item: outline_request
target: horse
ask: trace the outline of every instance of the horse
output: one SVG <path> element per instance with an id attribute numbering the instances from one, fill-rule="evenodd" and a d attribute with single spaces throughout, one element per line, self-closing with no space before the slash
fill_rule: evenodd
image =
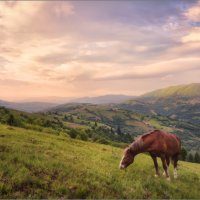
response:
<path id="1" fill-rule="evenodd" d="M 134 157 L 139 154 L 142 153 L 148 152 L 153 160 L 155 169 L 155 177 L 156 177 L 160 176 L 158 168 L 157 157 L 161 157 L 162 164 L 164 171 L 164 175 L 166 176 L 167 180 L 170 180 L 168 169 L 170 162 L 170 157 L 173 162 L 174 170 L 174 177 L 176 180 L 177 176 L 177 168 L 178 158 L 181 151 L 181 141 L 179 137 L 174 134 L 169 133 L 158 130 L 155 130 L 148 133 L 144 134 L 140 136 L 124 150 L 124 154 L 121 160 L 119 168 L 124 169 L 134 162 Z"/>

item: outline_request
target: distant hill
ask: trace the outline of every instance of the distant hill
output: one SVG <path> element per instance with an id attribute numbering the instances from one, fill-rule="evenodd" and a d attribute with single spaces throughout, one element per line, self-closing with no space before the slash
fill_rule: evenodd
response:
<path id="1" fill-rule="evenodd" d="M 16 102 L 12 102 L 4 101 L 0 100 L 0 106 L 3 106 L 4 107 L 13 109 L 21 111 L 32 112 L 38 112 L 43 111 L 47 109 L 49 109 L 56 106 L 58 104 L 53 103 L 41 102 L 22 102 L 18 103 Z"/>
<path id="2" fill-rule="evenodd" d="M 0 100 L 0 106 L 17 110 L 21 111 L 30 112 L 39 112 L 47 110 L 57 106 L 60 104 L 61 105 L 67 103 L 82 103 L 99 104 L 103 104 L 116 103 L 114 104 L 120 103 L 126 101 L 130 99 L 134 99 L 135 98 L 134 96 L 118 95 L 107 95 L 103 96 L 91 97 L 86 97 L 74 99 L 60 98 L 60 100 L 55 103 L 56 102 L 54 98 L 53 100 L 53 97 L 49 99 L 51 101 L 52 99 L 52 103 L 48 101 L 49 102 L 38 102 L 36 101 L 32 102 L 26 101 L 28 102 L 12 102 Z"/>
<path id="3" fill-rule="evenodd" d="M 135 98 L 134 96 L 120 95 L 103 95 L 105 96 L 89 97 L 85 97 L 72 100 L 69 101 L 72 102 L 79 103 L 83 103 L 100 104 L 117 103 L 121 103 L 122 102 L 130 99 L 134 99 Z"/>
<path id="4" fill-rule="evenodd" d="M 193 84 L 183 85 L 173 86 L 162 89 L 156 90 L 145 94 L 141 96 L 143 97 L 159 97 L 157 98 L 166 97 L 173 97 L 177 96 L 188 97 L 200 97 L 200 83 L 191 83 Z"/>
<path id="5" fill-rule="evenodd" d="M 195 124 L 200 124 L 200 83 L 192 83 L 194 84 L 185 85 L 173 86 L 166 88 L 150 92 L 141 96 L 136 99 L 127 101 L 119 105 L 119 107 L 128 110 L 135 112 L 141 113 L 147 115 L 158 115 L 168 116 L 168 117 L 185 121 Z"/>

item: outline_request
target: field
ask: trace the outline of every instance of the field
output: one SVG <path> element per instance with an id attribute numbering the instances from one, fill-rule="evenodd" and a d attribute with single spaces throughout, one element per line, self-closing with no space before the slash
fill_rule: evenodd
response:
<path id="1" fill-rule="evenodd" d="M 200 181 L 200 165 L 186 162 L 179 162 L 179 178 L 175 181 L 172 176 L 172 169 L 169 169 L 172 179 L 169 183 L 164 177 L 154 178 L 154 167 L 150 157 L 146 155 L 140 155 L 135 159 L 135 163 L 129 167 L 126 171 L 119 170 L 118 166 L 123 150 L 119 148 L 88 142 L 72 139 L 64 134 L 56 135 L 33 131 L 4 125 L 0 125 L 0 198 L 94 198 L 108 198 L 112 199 L 119 198 L 162 198 L 167 199 L 171 198 L 186 199 L 200 199 L 200 193 L 199 189 Z"/>

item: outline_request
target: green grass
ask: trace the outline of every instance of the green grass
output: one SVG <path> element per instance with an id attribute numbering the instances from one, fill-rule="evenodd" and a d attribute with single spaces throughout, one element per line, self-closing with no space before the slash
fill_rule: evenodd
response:
<path id="1" fill-rule="evenodd" d="M 158 198 L 199 199 L 200 195 L 199 187 L 200 183 L 200 165 L 184 162 L 180 162 L 179 169 L 179 179 L 168 182 L 164 177 L 154 178 L 154 172 L 153 163 L 148 155 L 140 155 L 135 159 L 135 163 L 129 167 L 125 172 L 118 169 L 119 162 L 122 154 L 122 149 L 110 146 L 70 139 L 64 135 L 59 136 L 12 127 L 0 125 L 0 198 L 96 198 L 132 198 Z M 172 168 L 170 172 L 172 175 Z"/>

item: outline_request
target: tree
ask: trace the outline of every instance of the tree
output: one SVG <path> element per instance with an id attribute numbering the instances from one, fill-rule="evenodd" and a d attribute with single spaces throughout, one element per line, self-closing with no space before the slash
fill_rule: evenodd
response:
<path id="1" fill-rule="evenodd" d="M 189 162 L 193 162 L 194 160 L 193 155 L 191 153 L 188 155 L 188 159 L 187 159 Z"/>
<path id="2" fill-rule="evenodd" d="M 199 156 L 198 152 L 196 152 L 194 158 L 194 162 L 196 163 L 200 163 L 200 154 Z"/>
<path id="3" fill-rule="evenodd" d="M 74 122 L 74 119 L 72 115 L 70 117 L 70 121 L 73 122 Z"/>
<path id="4" fill-rule="evenodd" d="M 71 138 L 76 138 L 78 134 L 78 132 L 74 129 L 73 129 L 67 134 L 69 134 Z"/>
<path id="5" fill-rule="evenodd" d="M 16 124 L 16 120 L 13 114 L 10 114 L 8 120 L 7 121 L 8 125 L 13 126 L 17 125 Z"/>
<path id="6" fill-rule="evenodd" d="M 120 126 L 118 126 L 117 129 L 117 133 L 118 135 L 122 135 L 122 132 Z"/>
<path id="7" fill-rule="evenodd" d="M 146 118 L 144 116 L 141 116 L 141 121 L 142 121 Z"/>
<path id="8" fill-rule="evenodd" d="M 53 124 L 50 120 L 47 120 L 49 119 L 45 120 L 43 125 L 46 127 L 52 127 L 52 123 Z"/>
<path id="9" fill-rule="evenodd" d="M 64 121 L 67 121 L 68 120 L 68 116 L 66 114 L 64 117 Z"/>
<path id="10" fill-rule="evenodd" d="M 132 138 L 130 134 L 128 132 L 124 137 L 125 142 L 130 143 L 128 142 L 132 142 L 133 139 Z"/>
<path id="11" fill-rule="evenodd" d="M 187 156 L 187 152 L 185 148 L 182 148 L 181 151 L 181 158 L 180 159 L 184 161 L 185 161 Z"/>
<path id="12" fill-rule="evenodd" d="M 81 140 L 86 141 L 88 140 L 88 138 L 87 134 L 83 132 L 84 133 L 80 133 L 80 138 Z"/>

